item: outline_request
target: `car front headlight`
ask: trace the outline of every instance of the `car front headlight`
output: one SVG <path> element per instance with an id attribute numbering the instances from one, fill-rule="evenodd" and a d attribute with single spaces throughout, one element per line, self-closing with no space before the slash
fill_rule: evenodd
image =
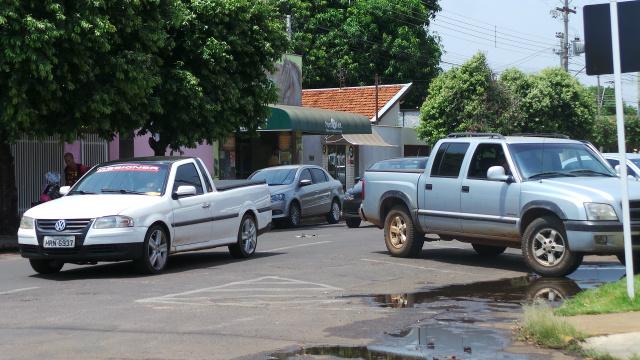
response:
<path id="1" fill-rule="evenodd" d="M 596 221 L 601 220 L 608 220 L 617 221 L 618 218 L 612 206 L 608 204 L 594 203 L 585 203 L 586 212 L 588 220 Z"/>
<path id="2" fill-rule="evenodd" d="M 96 219 L 93 227 L 97 229 L 122 228 L 129 227 L 134 227 L 134 222 L 132 218 L 127 216 L 106 216 L 108 217 L 103 217 Z"/>
<path id="3" fill-rule="evenodd" d="M 271 195 L 271 202 L 281 202 L 285 200 L 285 194 L 283 193 L 281 194 L 279 194 Z"/>
<path id="4" fill-rule="evenodd" d="M 34 227 L 34 219 L 30 217 L 24 216 L 21 218 L 20 227 L 22 229 L 33 229 Z"/>

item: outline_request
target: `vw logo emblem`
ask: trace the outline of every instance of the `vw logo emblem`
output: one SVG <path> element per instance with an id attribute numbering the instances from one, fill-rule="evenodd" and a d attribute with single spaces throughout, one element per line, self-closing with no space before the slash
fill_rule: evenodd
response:
<path id="1" fill-rule="evenodd" d="M 64 231 L 66 227 L 66 221 L 64 220 L 58 220 L 55 224 L 55 229 L 58 231 Z"/>

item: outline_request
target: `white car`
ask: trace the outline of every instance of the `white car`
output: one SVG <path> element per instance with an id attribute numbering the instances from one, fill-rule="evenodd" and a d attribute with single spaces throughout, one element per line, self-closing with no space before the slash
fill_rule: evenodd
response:
<path id="1" fill-rule="evenodd" d="M 109 162 L 95 166 L 72 187 L 63 187 L 59 190 L 64 196 L 29 209 L 22 217 L 18 234 L 18 241 L 22 257 L 28 258 L 33 269 L 39 273 L 56 273 L 67 263 L 94 264 L 100 261 L 133 260 L 138 270 L 147 273 L 159 273 L 166 268 L 169 254 L 181 252 L 227 246 L 233 256 L 243 258 L 252 256 L 256 249 L 258 235 L 271 227 L 271 209 L 269 188 L 264 181 L 232 180 L 214 182 L 199 158 L 178 157 L 152 157 Z"/>
<path id="2" fill-rule="evenodd" d="M 627 167 L 628 175 L 633 176 L 636 180 L 640 180 L 640 154 L 632 153 L 627 153 L 626 156 Z M 619 153 L 603 153 L 602 155 L 613 168 L 614 168 L 620 164 L 619 157 Z"/>

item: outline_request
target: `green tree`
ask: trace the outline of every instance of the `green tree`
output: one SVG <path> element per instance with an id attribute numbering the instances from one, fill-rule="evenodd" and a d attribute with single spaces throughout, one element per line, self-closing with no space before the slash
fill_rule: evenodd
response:
<path id="1" fill-rule="evenodd" d="M 601 87 L 598 95 L 598 87 L 592 86 L 587 89 L 591 95 L 591 99 L 597 104 L 597 100 L 600 99 L 601 103 L 600 115 L 605 116 L 612 115 L 616 115 L 615 93 L 615 89 L 610 87 Z M 637 115 L 637 110 L 635 107 L 625 104 L 623 104 L 624 115 Z"/>
<path id="2" fill-rule="evenodd" d="M 280 7 L 282 13 L 292 15 L 292 38 L 290 51 L 303 56 L 303 88 L 335 88 L 343 84 L 347 86 L 366 86 L 373 85 L 378 74 L 380 84 L 413 83 L 413 87 L 404 101 L 406 107 L 418 107 L 426 96 L 429 83 L 441 70 L 439 66 L 441 51 L 438 38 L 429 33 L 428 26 L 431 20 L 440 9 L 437 0 L 403 0 L 399 1 L 381 0 L 283 0 Z"/>
<path id="3" fill-rule="evenodd" d="M 153 89 L 160 81 L 156 71 L 160 59 L 154 54 L 167 38 L 165 22 L 173 17 L 171 2 L 160 0 L 137 1 L 123 0 L 105 1 L 69 1 L 3 0 L 0 5 L 0 131 L 0 234 L 15 234 L 17 226 L 17 194 L 14 171 L 14 160 L 8 145 L 25 135 L 34 140 L 59 133 L 63 141 L 73 142 L 85 131 L 97 133 L 106 138 L 111 138 L 115 133 L 130 131 L 140 126 L 151 111 L 160 111 L 159 104 L 152 96 Z"/>
<path id="4" fill-rule="evenodd" d="M 497 132 L 507 125 L 505 119 L 510 109 L 510 99 L 504 86 L 497 81 L 489 68 L 485 54 L 479 52 L 459 68 L 454 68 L 434 79 L 429 89 L 428 96 L 420 110 L 421 125 L 416 129 L 421 139 L 425 139 L 428 144 L 433 145 L 440 139 L 446 137 L 449 133 L 462 132 Z"/>
<path id="5" fill-rule="evenodd" d="M 478 54 L 459 68 L 454 68 L 435 79 L 430 88 L 428 97 L 421 109 L 421 124 L 417 129 L 421 138 L 432 144 L 452 132 L 495 132 L 507 135 L 513 133 L 560 133 L 576 139 L 592 139 L 595 114 L 595 104 L 591 101 L 587 89 L 574 78 L 559 68 L 549 68 L 533 75 L 527 75 L 516 69 L 509 69 L 502 73 L 499 79 L 495 80 L 483 54 Z"/>
<path id="6" fill-rule="evenodd" d="M 500 82 L 504 84 L 509 88 L 512 98 L 512 103 L 514 107 L 510 121 L 512 131 L 526 133 L 556 133 L 563 134 L 576 139 L 592 139 L 595 114 L 595 105 L 587 89 L 574 77 L 560 68 L 547 68 L 534 75 L 526 75 L 515 69 L 510 69 L 501 75 Z"/>
<path id="7" fill-rule="evenodd" d="M 200 143 L 221 140 L 242 128 L 248 136 L 254 135 L 270 114 L 268 104 L 278 102 L 277 88 L 267 75 L 275 70 L 274 65 L 286 50 L 288 42 L 284 29 L 284 23 L 279 21 L 277 10 L 269 1 L 237 0 L 211 0 L 207 1 L 185 1 L 179 25 L 169 30 L 171 42 L 175 46 L 160 53 L 163 61 L 160 69 L 161 83 L 154 89 L 163 112 L 152 114 L 137 135 L 159 134 L 159 142 L 150 137 L 150 144 L 156 155 L 164 155 L 167 147 L 177 152 L 182 147 L 195 147 Z"/>
<path id="8" fill-rule="evenodd" d="M 604 152 L 618 152 L 617 131 L 617 118 L 613 115 L 609 116 L 601 116 L 596 118 L 594 128 L 594 135 L 591 141 L 597 148 Z M 640 149 L 640 118 L 636 115 L 628 115 L 624 117 L 625 129 L 625 134 L 626 152 L 633 152 Z"/>

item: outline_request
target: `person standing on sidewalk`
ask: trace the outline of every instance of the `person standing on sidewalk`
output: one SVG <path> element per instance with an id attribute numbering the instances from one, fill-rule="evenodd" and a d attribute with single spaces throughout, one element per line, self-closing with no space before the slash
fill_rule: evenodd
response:
<path id="1" fill-rule="evenodd" d="M 65 183 L 66 186 L 72 186 L 88 171 L 88 167 L 84 165 L 75 162 L 74 157 L 72 153 L 66 153 L 64 156 L 64 160 L 66 165 L 64 169 Z"/>

